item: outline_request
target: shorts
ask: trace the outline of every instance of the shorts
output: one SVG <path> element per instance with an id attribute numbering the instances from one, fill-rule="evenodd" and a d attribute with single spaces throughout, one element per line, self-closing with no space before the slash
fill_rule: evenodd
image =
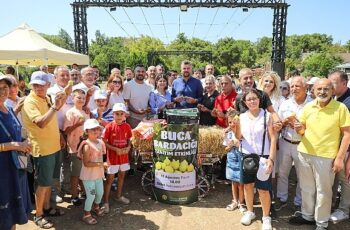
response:
<path id="1" fill-rule="evenodd" d="M 54 177 L 55 178 L 59 178 L 60 166 L 60 151 L 59 151 L 52 154 L 45 156 L 33 157 L 35 172 L 35 173 L 34 177 L 38 186 L 47 187 L 52 186 Z"/>
<path id="2" fill-rule="evenodd" d="M 272 191 L 272 176 L 270 173 L 270 178 L 269 176 L 268 180 L 264 181 L 260 181 L 260 180 L 256 178 L 255 183 L 255 187 L 258 189 L 268 191 Z"/>
<path id="3" fill-rule="evenodd" d="M 82 167 L 82 160 L 81 160 L 77 157 L 77 153 L 73 153 L 71 154 L 70 155 L 70 166 L 71 176 L 75 176 L 78 177 L 80 176 L 80 172 Z"/>
<path id="4" fill-rule="evenodd" d="M 116 165 L 112 165 L 108 166 L 107 170 L 107 174 L 114 174 L 120 172 L 118 171 L 124 172 L 129 170 L 130 168 L 130 164 L 128 163 L 124 163 L 126 164 Z"/>

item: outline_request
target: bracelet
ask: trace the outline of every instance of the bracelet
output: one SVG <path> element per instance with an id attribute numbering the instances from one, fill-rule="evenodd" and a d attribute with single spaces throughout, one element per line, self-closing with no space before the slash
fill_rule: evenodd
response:
<path id="1" fill-rule="evenodd" d="M 55 111 L 58 111 L 58 109 L 52 106 L 52 107 L 49 108 L 53 110 Z"/>
<path id="2" fill-rule="evenodd" d="M 267 158 L 272 161 L 272 162 L 274 166 L 274 160 L 271 158 Z"/>

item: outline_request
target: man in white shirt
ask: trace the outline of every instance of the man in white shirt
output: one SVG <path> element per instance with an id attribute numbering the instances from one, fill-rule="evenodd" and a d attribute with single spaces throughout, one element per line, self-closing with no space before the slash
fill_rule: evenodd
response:
<path id="1" fill-rule="evenodd" d="M 154 66 L 149 66 L 147 72 L 147 80 L 145 82 L 153 88 L 151 89 L 155 89 L 155 85 L 156 71 L 156 67 Z"/>
<path id="2" fill-rule="evenodd" d="M 296 173 L 298 178 L 298 169 L 299 163 L 297 147 L 302 137 L 294 130 L 294 119 L 297 119 L 305 105 L 311 100 L 307 95 L 307 85 L 305 79 L 300 76 L 296 76 L 291 79 L 291 91 L 292 97 L 282 103 L 279 109 L 278 114 L 283 123 L 283 127 L 279 141 L 278 159 L 279 159 L 278 171 L 277 192 L 277 198 L 274 208 L 277 212 L 287 205 L 288 193 L 288 179 L 293 162 L 295 167 Z M 301 206 L 301 192 L 299 182 L 299 178 L 298 180 L 296 190 L 296 195 L 294 199 L 294 204 L 299 210 Z"/>
<path id="3" fill-rule="evenodd" d="M 130 127 L 134 128 L 145 118 L 150 111 L 150 108 L 148 107 L 149 95 L 152 90 L 151 86 L 150 86 L 144 82 L 145 74 L 145 68 L 141 65 L 137 65 L 134 71 L 135 75 L 134 79 L 126 83 L 124 87 L 123 94 L 124 99 L 128 107 L 130 112 L 130 116 L 126 121 L 132 126 Z"/>

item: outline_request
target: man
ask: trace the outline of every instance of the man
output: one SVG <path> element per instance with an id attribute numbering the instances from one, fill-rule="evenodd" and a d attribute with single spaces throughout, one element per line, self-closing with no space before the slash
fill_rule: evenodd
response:
<path id="1" fill-rule="evenodd" d="M 182 77 L 177 78 L 173 83 L 172 92 L 172 101 L 176 103 L 176 108 L 193 108 L 197 107 L 198 102 L 201 102 L 203 95 L 203 88 L 201 82 L 197 79 L 191 76 L 192 72 L 192 63 L 189 61 L 183 61 L 181 64 Z"/>
<path id="2" fill-rule="evenodd" d="M 294 128 L 294 119 L 300 116 L 303 108 L 311 100 L 307 95 L 307 85 L 305 80 L 302 76 L 291 77 L 291 91 L 292 97 L 282 103 L 279 109 L 278 114 L 282 122 L 283 127 L 279 141 L 279 149 L 278 151 L 279 161 L 277 186 L 277 199 L 274 205 L 275 211 L 278 211 L 287 205 L 288 193 L 288 178 L 294 161 L 294 164 L 297 176 L 297 181 L 296 194 L 294 200 L 294 204 L 298 211 L 301 206 L 301 195 L 299 179 L 299 163 L 297 147 L 300 142 L 301 136 L 297 134 Z"/>
<path id="3" fill-rule="evenodd" d="M 167 89 L 170 93 L 172 92 L 172 88 L 173 82 L 177 77 L 177 73 L 173 70 L 171 70 L 167 72 L 166 75 L 168 79 L 168 89 Z"/>
<path id="4" fill-rule="evenodd" d="M 92 67 L 94 70 L 95 74 L 94 85 L 100 88 L 99 83 L 98 85 L 98 81 L 100 77 L 100 72 L 98 68 L 98 66 L 94 65 Z"/>
<path id="5" fill-rule="evenodd" d="M 212 64 L 207 64 L 205 67 L 205 76 L 212 75 L 214 75 L 215 69 L 214 70 L 214 65 Z"/>
<path id="6" fill-rule="evenodd" d="M 216 122 L 216 124 L 220 126 L 225 128 L 228 126 L 226 117 L 226 113 L 231 109 L 233 108 L 233 102 L 235 101 L 237 94 L 234 89 L 232 83 L 232 79 L 227 75 L 223 75 L 220 80 L 220 83 L 222 90 L 219 96 L 215 98 L 215 103 L 214 108 L 212 111 L 212 116 L 217 117 Z"/>
<path id="7" fill-rule="evenodd" d="M 332 99 L 334 89 L 332 83 L 329 79 L 321 79 L 315 82 L 314 89 L 316 99 L 305 106 L 300 117 L 300 122 L 296 120 L 294 123 L 294 127 L 298 133 L 303 136 L 298 147 L 299 168 L 300 182 L 302 200 L 301 215 L 294 215 L 288 222 L 293 225 L 312 224 L 317 223 L 317 230 L 327 229 L 330 216 L 332 201 L 332 188 L 334 181 L 335 173 L 337 173 L 343 168 L 345 155 L 350 142 L 350 115 L 348 110 L 345 105 Z"/>
<path id="8" fill-rule="evenodd" d="M 313 99 L 315 99 L 314 89 L 313 87 L 316 81 L 320 79 L 319 77 L 311 77 L 309 81 L 307 81 L 308 87 L 308 95 Z"/>
<path id="9" fill-rule="evenodd" d="M 162 64 L 158 64 L 156 67 L 156 75 L 161 74 L 165 73 L 164 72 L 164 66 Z"/>
<path id="10" fill-rule="evenodd" d="M 242 92 L 241 93 L 237 95 L 235 102 L 235 108 L 241 113 L 247 112 L 247 108 L 242 104 L 244 103 L 241 99 L 244 93 L 248 90 L 254 87 L 253 71 L 248 68 L 244 68 L 240 70 L 239 75 L 240 84 Z M 259 105 L 261 109 L 265 109 L 269 112 L 271 113 L 272 119 L 274 123 L 274 127 L 278 132 L 281 128 L 282 123 L 279 120 L 277 113 L 274 109 L 272 105 L 271 101 L 269 97 L 266 93 L 262 91 L 257 89 L 261 96 L 261 100 Z"/>
<path id="11" fill-rule="evenodd" d="M 200 69 L 196 69 L 193 74 L 193 77 L 199 80 L 203 79 L 202 78 L 202 71 L 201 73 Z"/>
<path id="12" fill-rule="evenodd" d="M 58 178 L 59 174 L 59 163 L 58 159 L 60 150 L 60 137 L 57 119 L 57 112 L 63 105 L 66 99 L 64 95 L 56 96 L 54 103 L 52 105 L 47 95 L 47 91 L 50 84 L 48 74 L 41 71 L 37 71 L 32 74 L 30 83 L 32 86 L 32 91 L 26 98 L 24 102 L 22 117 L 24 125 L 27 129 L 29 138 L 32 144 L 32 155 L 34 160 L 35 178 L 37 183 L 36 196 L 36 213 L 33 221 L 39 226 L 43 228 L 52 227 L 53 223 L 46 219 L 47 216 L 59 216 L 64 214 L 62 210 L 50 208 L 50 202 L 51 188 L 54 177 Z"/>
<path id="13" fill-rule="evenodd" d="M 51 86 L 53 86 L 55 84 L 55 80 L 54 75 L 53 76 L 50 72 L 49 74 L 48 67 L 47 65 L 42 65 L 39 67 L 40 71 L 47 73 L 49 77 L 50 85 Z"/>
<path id="14" fill-rule="evenodd" d="M 348 178 L 345 174 L 345 168 L 344 168 L 336 174 L 333 192 L 333 196 L 336 195 L 339 182 L 341 183 L 341 197 L 340 202 L 338 207 L 331 215 L 330 220 L 336 223 L 340 222 L 344 220 L 349 219 L 350 197 L 350 186 Z M 339 102 L 344 103 L 350 112 L 350 90 L 347 86 L 348 81 L 348 77 L 346 73 L 342 71 L 337 70 L 329 74 L 328 79 L 330 79 L 333 85 L 334 89 L 334 93 L 335 99 Z M 349 147 L 345 157 L 345 162 L 350 161 L 349 152 Z"/>
<path id="15" fill-rule="evenodd" d="M 133 78 L 134 77 L 132 68 L 128 67 L 127 66 L 124 70 L 124 83 L 131 81 Z"/>
<path id="16" fill-rule="evenodd" d="M 79 70 L 73 69 L 69 71 L 70 75 L 70 80 L 74 81 L 73 82 L 73 85 L 76 85 L 80 83 L 81 79 L 81 75 Z"/>
<path id="17" fill-rule="evenodd" d="M 76 85 L 76 87 L 82 89 L 87 92 L 86 103 L 86 107 L 91 111 L 97 108 L 93 97 L 94 91 L 99 89 L 99 87 L 95 85 L 96 77 L 96 71 L 93 67 L 89 66 L 85 67 L 86 68 L 81 69 L 81 81 L 80 83 Z"/>
<path id="18" fill-rule="evenodd" d="M 130 116 L 127 121 L 133 129 L 145 118 L 150 111 L 150 108 L 148 107 L 149 95 L 152 90 L 151 86 L 150 86 L 144 82 L 145 74 L 146 76 L 144 65 L 137 65 L 135 69 L 135 78 L 131 81 L 126 83 L 124 87 L 123 94 L 124 100 L 128 107 L 130 112 Z"/>
<path id="19" fill-rule="evenodd" d="M 147 77 L 146 84 L 147 84 L 152 87 L 152 91 L 153 90 L 155 89 L 155 85 L 156 71 L 156 67 L 154 66 L 149 66 L 148 70 L 147 71 Z"/>

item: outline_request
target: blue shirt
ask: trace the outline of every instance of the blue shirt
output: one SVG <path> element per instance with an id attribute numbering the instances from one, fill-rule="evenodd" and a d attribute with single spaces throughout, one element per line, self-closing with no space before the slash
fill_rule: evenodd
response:
<path id="1" fill-rule="evenodd" d="M 346 92 L 341 96 L 338 99 L 337 97 L 337 101 L 344 103 L 347 107 L 350 112 L 350 88 L 348 88 Z"/>
<path id="2" fill-rule="evenodd" d="M 112 109 L 108 108 L 110 109 L 107 109 L 107 110 L 103 112 L 102 116 L 102 120 L 107 121 L 105 122 L 109 122 L 113 121 L 113 113 Z M 98 113 L 96 108 L 95 110 L 91 111 L 91 113 L 93 117 L 93 118 L 97 119 L 98 117 Z"/>
<path id="3" fill-rule="evenodd" d="M 179 96 L 191 97 L 198 100 L 198 102 L 202 102 L 203 92 L 203 88 L 200 80 L 196 79 L 191 76 L 186 82 L 183 78 L 183 77 L 178 78 L 173 82 L 172 89 L 172 93 L 171 97 L 173 102 L 175 98 Z M 190 104 L 185 101 L 187 100 L 184 100 L 180 103 L 176 103 L 176 108 L 193 108 L 197 106 L 197 104 Z"/>
<path id="4" fill-rule="evenodd" d="M 149 104 L 151 109 L 151 113 L 154 114 L 158 114 L 158 109 L 162 107 L 164 107 L 164 104 L 165 106 L 167 102 L 171 102 L 171 95 L 169 91 L 167 90 L 165 91 L 165 95 L 161 95 L 157 90 L 155 90 L 150 93 L 149 102 Z"/>

